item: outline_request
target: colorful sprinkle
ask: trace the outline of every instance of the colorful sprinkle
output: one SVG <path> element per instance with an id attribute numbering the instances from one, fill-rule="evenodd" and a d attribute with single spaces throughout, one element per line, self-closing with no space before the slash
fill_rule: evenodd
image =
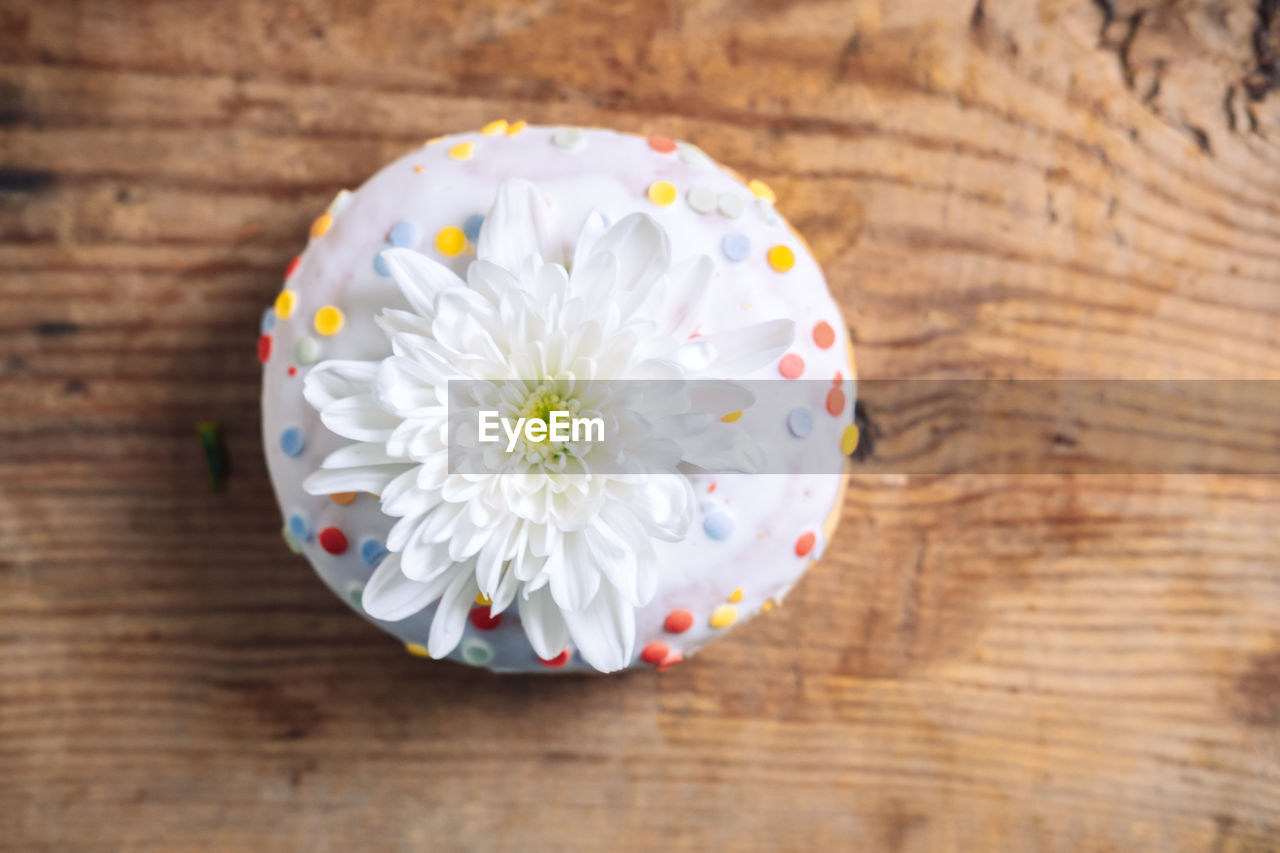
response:
<path id="1" fill-rule="evenodd" d="M 300 514 L 292 514 L 288 520 L 288 530 L 299 542 L 309 542 L 313 537 L 313 533 L 311 528 L 305 517 Z"/>
<path id="2" fill-rule="evenodd" d="M 266 333 L 272 330 L 275 324 L 276 316 L 274 308 L 270 307 L 265 309 L 260 322 L 260 333 Z"/>
<path id="3" fill-rule="evenodd" d="M 375 255 L 373 261 L 373 265 L 375 272 L 380 276 L 389 278 L 391 274 L 380 249 Z"/>
<path id="4" fill-rule="evenodd" d="M 437 232 L 434 242 L 435 247 L 440 253 L 450 257 L 458 255 L 464 249 L 466 242 L 466 237 L 462 229 L 455 226 L 446 226 Z"/>
<path id="5" fill-rule="evenodd" d="M 757 179 L 753 179 L 748 182 L 747 186 L 749 190 L 756 198 L 765 200 L 771 204 L 776 202 L 776 194 L 767 184 Z"/>
<path id="6" fill-rule="evenodd" d="M 652 134 L 648 140 L 648 144 L 651 149 L 661 153 L 670 153 L 676 151 L 676 143 L 668 136 L 661 134 Z"/>
<path id="7" fill-rule="evenodd" d="M 287 370 L 287 375 L 291 377 L 296 376 L 297 372 L 297 367 L 290 365 Z"/>
<path id="8" fill-rule="evenodd" d="M 732 534 L 734 527 L 733 518 L 722 512 L 714 512 L 705 518 L 703 523 L 704 533 L 713 540 L 722 541 L 727 540 Z"/>
<path id="9" fill-rule="evenodd" d="M 484 215 L 476 213 L 467 217 L 462 226 L 462 231 L 467 240 L 477 241 L 484 221 Z"/>
<path id="10" fill-rule="evenodd" d="M 779 244 L 770 248 L 767 253 L 767 260 L 770 267 L 779 272 L 787 272 L 794 266 L 795 258 L 794 253 L 789 247 Z"/>
<path id="11" fill-rule="evenodd" d="M 301 255 L 295 255 L 286 267 L 284 274 L 284 278 L 287 280 L 293 275 L 301 261 Z"/>
<path id="12" fill-rule="evenodd" d="M 321 237 L 330 229 L 333 221 L 333 217 L 331 213 L 326 212 L 315 219 L 310 228 L 310 235 L 313 239 Z"/>
<path id="13" fill-rule="evenodd" d="M 731 603 L 737 603 L 742 601 L 743 597 L 743 590 L 740 588 L 736 588 L 729 596 L 727 600 Z"/>
<path id="14" fill-rule="evenodd" d="M 314 363 L 319 358 L 320 352 L 320 344 L 316 339 L 310 336 L 303 336 L 296 341 L 294 349 L 294 354 L 296 359 L 300 364 L 307 365 Z"/>
<path id="15" fill-rule="evenodd" d="M 507 137 L 514 136 L 520 133 L 526 126 L 527 122 L 523 120 L 519 120 L 508 125 L 506 132 Z"/>
<path id="16" fill-rule="evenodd" d="M 424 166 L 420 165 L 413 166 L 413 170 L 415 174 L 422 174 L 424 171 Z"/>
<path id="17" fill-rule="evenodd" d="M 733 262 L 741 262 L 749 256 L 751 245 L 749 238 L 741 232 L 733 232 L 728 234 L 722 239 L 721 246 L 722 252 L 727 259 Z"/>
<path id="18" fill-rule="evenodd" d="M 809 554 L 813 549 L 816 539 L 814 532 L 806 532 L 799 537 L 795 542 L 794 549 L 796 556 L 803 557 Z"/>
<path id="19" fill-rule="evenodd" d="M 709 187 L 702 186 L 691 189 L 686 195 L 686 199 L 691 209 L 700 214 L 708 214 L 716 210 L 718 199 L 715 191 Z"/>
<path id="20" fill-rule="evenodd" d="M 342 311 L 333 305 L 326 305 L 317 311 L 313 320 L 313 326 L 318 333 L 323 336 L 331 336 L 340 331 L 344 324 L 345 318 Z"/>
<path id="21" fill-rule="evenodd" d="M 388 237 L 390 244 L 394 247 L 415 247 L 421 240 L 421 229 L 415 222 L 407 221 L 400 221 L 390 231 Z"/>
<path id="22" fill-rule="evenodd" d="M 485 666 L 493 660 L 494 650 L 490 644 L 477 638 L 468 638 L 461 643 L 461 657 L 467 663 L 474 666 Z"/>
<path id="23" fill-rule="evenodd" d="M 219 490 L 224 486 L 229 470 L 229 463 L 227 450 L 220 425 L 215 421 L 204 421 L 197 424 L 197 435 L 204 455 L 212 489 Z"/>
<path id="24" fill-rule="evenodd" d="M 692 626 L 694 619 L 692 612 L 687 609 L 675 609 L 668 614 L 664 622 L 664 630 L 673 634 L 680 634 L 686 631 Z"/>
<path id="25" fill-rule="evenodd" d="M 352 607 L 358 610 L 362 610 L 362 600 L 364 585 L 357 581 L 350 581 L 347 586 L 347 600 Z"/>
<path id="26" fill-rule="evenodd" d="M 257 355 L 258 359 L 261 363 L 265 363 L 269 360 L 272 349 L 272 337 L 268 334 L 261 334 L 258 340 L 257 347 Z"/>
<path id="27" fill-rule="evenodd" d="M 812 336 L 815 344 L 822 349 L 828 349 L 834 344 L 835 338 L 835 334 L 833 329 L 826 321 L 821 321 L 813 327 Z"/>
<path id="28" fill-rule="evenodd" d="M 286 320 L 291 317 L 296 307 L 296 292 L 289 290 L 283 290 L 277 295 L 274 305 L 274 311 L 276 316 L 282 320 Z"/>
<path id="29" fill-rule="evenodd" d="M 499 119 L 488 123 L 481 128 L 480 133 L 486 136 L 493 136 L 505 134 L 509 126 L 507 120 Z"/>
<path id="30" fill-rule="evenodd" d="M 574 151 L 580 150 L 585 147 L 587 141 L 586 136 L 580 128 L 561 128 L 554 133 L 552 137 L 552 143 L 557 147 L 565 150 Z"/>
<path id="31" fill-rule="evenodd" d="M 666 181 L 657 181 L 650 185 L 646 193 L 649 200 L 656 205 L 662 207 L 669 205 L 676 199 L 677 193 L 676 188 L 670 183 Z"/>
<path id="32" fill-rule="evenodd" d="M 347 189 L 342 189 L 337 192 L 328 207 L 328 212 L 334 216 L 340 215 L 349 205 L 353 198 L 352 192 Z"/>
<path id="33" fill-rule="evenodd" d="M 766 224 L 773 225 L 778 223 L 778 217 L 772 203 L 766 199 L 758 198 L 755 202 L 756 209 L 759 216 Z"/>
<path id="34" fill-rule="evenodd" d="M 469 619 L 473 626 L 482 631 L 489 631 L 498 628 L 502 620 L 502 614 L 491 615 L 488 607 L 477 607 L 472 609 L 469 614 Z"/>
<path id="35" fill-rule="evenodd" d="M 334 555 L 341 555 L 347 550 L 348 542 L 346 535 L 338 528 L 330 526 L 321 530 L 318 536 L 319 542 L 322 548 L 327 552 Z"/>
<path id="36" fill-rule="evenodd" d="M 779 372 L 784 378 L 791 379 L 797 379 L 803 374 L 805 366 L 803 359 L 799 355 L 792 353 L 788 353 L 782 357 L 779 363 Z"/>
<path id="37" fill-rule="evenodd" d="M 736 410 L 725 415 L 720 418 L 721 421 L 727 423 L 735 423 L 741 418 L 743 413 L 742 410 Z"/>
<path id="38" fill-rule="evenodd" d="M 416 643 L 405 643 L 405 648 L 408 653 L 414 656 L 428 659 L 432 659 L 430 653 L 426 646 Z"/>
<path id="39" fill-rule="evenodd" d="M 846 398 L 844 393 L 839 387 L 834 387 L 828 391 L 826 398 L 826 410 L 833 416 L 839 416 L 843 413 L 846 403 Z"/>
<path id="40" fill-rule="evenodd" d="M 553 658 L 547 659 L 539 658 L 539 661 L 545 666 L 549 668 L 561 668 L 566 664 L 569 658 L 569 650 L 565 649 Z"/>
<path id="41" fill-rule="evenodd" d="M 358 494 L 357 492 L 341 492 L 328 495 L 329 499 L 334 503 L 340 505 L 348 505 L 355 501 Z"/>
<path id="42" fill-rule="evenodd" d="M 812 432 L 814 425 L 814 419 L 812 413 L 806 408 L 798 407 L 792 409 L 787 415 L 787 427 L 793 436 L 803 439 L 808 437 Z"/>
<path id="43" fill-rule="evenodd" d="M 474 603 L 488 607 L 492 605 L 492 599 L 482 592 L 478 592 L 474 598 Z"/>
<path id="44" fill-rule="evenodd" d="M 721 214 L 727 218 L 734 219 L 740 217 L 745 211 L 745 203 L 742 198 L 737 195 L 730 193 L 724 193 L 719 196 L 718 203 L 718 209 Z"/>
<path id="45" fill-rule="evenodd" d="M 853 454 L 858 445 L 860 437 L 860 432 L 857 425 L 851 424 L 844 429 L 841 438 L 841 449 L 843 454 L 848 455 Z"/>
<path id="46" fill-rule="evenodd" d="M 761 612 L 768 612 L 772 610 L 776 606 L 776 602 L 772 599 L 769 599 L 762 603 L 761 608 Z"/>
<path id="47" fill-rule="evenodd" d="M 656 665 L 656 671 L 661 672 L 678 663 L 683 661 L 683 656 L 680 652 L 675 652 Z"/>
<path id="48" fill-rule="evenodd" d="M 286 544 L 293 554 L 301 554 L 301 545 L 293 535 L 286 525 L 282 530 L 282 537 Z"/>
<path id="49" fill-rule="evenodd" d="M 367 565 L 375 567 L 381 563 L 389 553 L 381 541 L 371 537 L 363 540 L 360 545 L 359 551 L 359 555 L 362 561 Z"/>
<path id="50" fill-rule="evenodd" d="M 300 428 L 292 426 L 283 430 L 280 435 L 279 444 L 282 451 L 288 456 L 295 458 L 299 456 L 304 452 L 306 445 L 305 438 Z"/>
<path id="51" fill-rule="evenodd" d="M 651 642 L 645 646 L 641 653 L 640 657 L 643 662 L 651 664 L 657 664 L 666 658 L 670 654 L 670 649 L 667 643 L 659 640 Z"/>
<path id="52" fill-rule="evenodd" d="M 455 145 L 450 148 L 447 153 L 450 158 L 455 160 L 462 161 L 470 160 L 474 152 L 475 143 L 471 141 L 466 141 Z"/>
<path id="53" fill-rule="evenodd" d="M 717 607 L 712 613 L 709 620 L 710 627 L 717 629 L 728 627 L 738 620 L 738 612 L 736 607 L 730 604 L 725 604 Z"/>

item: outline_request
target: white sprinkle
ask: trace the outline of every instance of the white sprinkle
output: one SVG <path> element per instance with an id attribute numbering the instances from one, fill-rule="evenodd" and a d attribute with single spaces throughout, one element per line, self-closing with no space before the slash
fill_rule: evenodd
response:
<path id="1" fill-rule="evenodd" d="M 579 128 L 561 128 L 555 132 L 552 138 L 552 143 L 557 147 L 571 151 L 577 151 L 583 149 L 586 145 L 587 141 L 586 136 Z"/>
<path id="2" fill-rule="evenodd" d="M 718 201 L 718 208 L 720 213 L 727 218 L 734 219 L 739 217 L 745 212 L 745 202 L 741 197 L 730 193 L 721 194 Z"/>
<path id="3" fill-rule="evenodd" d="M 709 187 L 702 186 L 691 189 L 687 194 L 687 202 L 694 211 L 700 214 L 708 214 L 716 209 L 717 201 L 717 196 L 714 190 Z"/>

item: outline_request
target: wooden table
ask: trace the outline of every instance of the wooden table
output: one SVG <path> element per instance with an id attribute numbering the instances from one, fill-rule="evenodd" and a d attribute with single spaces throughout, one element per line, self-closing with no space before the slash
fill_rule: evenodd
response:
<path id="1" fill-rule="evenodd" d="M 4 0 L 0 19 L 0 846 L 29 849 L 1127 851 L 1280 850 L 1280 483 L 1275 478 L 1195 476 L 856 476 L 831 552 L 780 609 L 671 671 L 610 678 L 507 678 L 417 659 L 345 609 L 283 545 L 258 440 L 257 322 L 312 219 L 332 195 L 428 137 L 500 117 L 606 125 L 685 138 L 777 189 L 781 208 L 809 238 L 852 325 L 863 376 L 1280 378 L 1280 106 L 1274 52 L 1280 32 L 1273 0 L 880 2 L 594 3 L 89 2 Z M 205 418 L 223 423 L 234 470 L 224 493 L 210 492 L 194 429 Z"/>

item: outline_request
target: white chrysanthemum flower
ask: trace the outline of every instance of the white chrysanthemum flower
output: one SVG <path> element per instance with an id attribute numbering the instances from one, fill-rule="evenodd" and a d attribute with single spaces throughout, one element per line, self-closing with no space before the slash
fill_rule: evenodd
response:
<path id="1" fill-rule="evenodd" d="M 729 413 L 751 403 L 751 394 L 721 377 L 755 369 L 777 358 L 795 336 L 792 322 L 784 319 L 695 338 L 713 273 L 713 263 L 705 255 L 671 266 L 669 237 L 652 217 L 636 212 L 608 228 L 599 213 L 590 216 L 573 247 L 556 244 L 549 202 L 527 181 L 506 182 L 483 225 L 465 282 L 445 266 L 407 249 L 387 249 L 382 256 L 412 310 L 385 309 L 377 320 L 391 342 L 392 355 L 379 362 L 329 361 L 316 366 L 305 380 L 305 396 L 331 431 L 355 442 L 331 454 L 303 485 L 312 495 L 361 490 L 380 494 L 382 511 L 397 520 L 386 543 L 389 552 L 364 588 L 363 607 L 375 619 L 399 621 L 439 601 L 427 644 L 433 658 L 449 654 L 460 640 L 474 598 L 485 595 L 495 616 L 515 601 L 528 639 L 539 657 L 552 659 L 572 642 L 584 660 L 602 672 L 626 668 L 633 654 L 636 609 L 653 598 L 661 569 L 652 543 L 685 537 L 696 507 L 687 473 L 698 470 L 751 470 L 759 463 L 753 443 L 711 413 Z M 495 408 L 504 416 L 541 415 L 556 409 L 602 417 L 606 440 L 596 444 L 498 446 L 478 446 L 469 430 L 456 430 L 458 406 Z M 612 379 L 655 380 L 651 383 L 601 383 Z"/>

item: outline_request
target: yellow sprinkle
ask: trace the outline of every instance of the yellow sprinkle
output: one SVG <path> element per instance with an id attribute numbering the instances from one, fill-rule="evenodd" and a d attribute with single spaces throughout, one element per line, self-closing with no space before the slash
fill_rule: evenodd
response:
<path id="1" fill-rule="evenodd" d="M 793 252 L 789 247 L 779 244 L 770 248 L 767 253 L 767 260 L 770 266 L 775 270 L 781 272 L 789 271 L 794 265 L 795 257 Z"/>
<path id="2" fill-rule="evenodd" d="M 857 424 L 851 424 L 844 429 L 841 438 L 841 449 L 843 454 L 848 455 L 852 454 L 856 449 L 858 445 L 860 437 L 860 432 Z"/>
<path id="3" fill-rule="evenodd" d="M 274 304 L 274 311 L 277 318 L 282 320 L 287 319 L 293 314 L 296 306 L 296 295 L 293 291 L 287 290 L 282 290 L 278 295 Z"/>
<path id="4" fill-rule="evenodd" d="M 647 191 L 647 197 L 654 204 L 658 206 L 666 206 L 671 204 L 677 197 L 677 192 L 675 187 L 671 183 L 664 181 L 657 181 L 650 185 Z"/>
<path id="5" fill-rule="evenodd" d="M 357 498 L 357 492 L 341 492 L 339 493 L 334 493 L 329 495 L 330 500 L 339 505 L 349 505 Z"/>
<path id="6" fill-rule="evenodd" d="M 405 646 L 406 651 L 410 654 L 416 656 L 430 659 L 431 657 L 429 651 L 425 646 L 415 643 L 406 643 Z"/>
<path id="7" fill-rule="evenodd" d="M 519 120 L 510 124 L 505 131 L 508 136 L 514 136 L 520 133 L 526 126 L 527 122 L 523 120 Z"/>
<path id="8" fill-rule="evenodd" d="M 326 305 L 317 311 L 314 317 L 313 324 L 317 333 L 324 336 L 332 336 L 342 329 L 345 319 L 343 313 L 336 306 Z"/>
<path id="9" fill-rule="evenodd" d="M 751 306 L 751 302 L 744 302 L 741 307 L 745 310 L 750 310 Z"/>
<path id="10" fill-rule="evenodd" d="M 773 599 L 767 599 L 761 606 L 761 612 L 767 612 L 771 611 L 775 607 L 775 603 Z"/>
<path id="11" fill-rule="evenodd" d="M 500 135 L 506 133 L 508 129 L 508 121 L 500 119 L 490 122 L 481 128 L 480 133 L 486 136 Z"/>
<path id="12" fill-rule="evenodd" d="M 424 146 L 429 146 L 441 141 L 447 137 L 443 135 L 428 139 L 424 144 Z"/>
<path id="13" fill-rule="evenodd" d="M 425 168 L 421 165 L 415 165 L 412 170 L 417 174 L 422 174 Z"/>
<path id="14" fill-rule="evenodd" d="M 743 597 L 743 592 L 741 588 L 738 588 L 733 591 L 728 598 L 728 601 L 732 603 L 737 603 L 742 601 Z"/>
<path id="15" fill-rule="evenodd" d="M 766 200 L 771 203 L 776 202 L 776 195 L 772 189 L 765 183 L 758 179 L 753 179 L 748 182 L 748 188 L 756 198 L 761 198 Z"/>
<path id="16" fill-rule="evenodd" d="M 327 212 L 314 219 L 310 229 L 310 236 L 313 238 L 318 238 L 324 235 L 330 228 L 332 224 L 333 218 L 331 214 Z"/>
<path id="17" fill-rule="evenodd" d="M 733 624 L 738 618 L 738 613 L 737 608 L 730 604 L 725 604 L 717 607 L 711 615 L 709 622 L 710 627 L 718 629 L 727 627 Z"/>
<path id="18" fill-rule="evenodd" d="M 447 256 L 456 256 L 464 249 L 467 241 L 464 232 L 456 226 L 446 226 L 438 231 L 435 238 L 435 246 L 438 251 Z"/>
<path id="19" fill-rule="evenodd" d="M 448 150 L 448 156 L 453 159 L 462 161 L 471 159 L 474 151 L 474 142 L 468 141 L 457 144 Z"/>
<path id="20" fill-rule="evenodd" d="M 482 593 L 477 593 L 474 600 L 477 605 L 488 606 L 492 606 L 492 599 Z"/>

